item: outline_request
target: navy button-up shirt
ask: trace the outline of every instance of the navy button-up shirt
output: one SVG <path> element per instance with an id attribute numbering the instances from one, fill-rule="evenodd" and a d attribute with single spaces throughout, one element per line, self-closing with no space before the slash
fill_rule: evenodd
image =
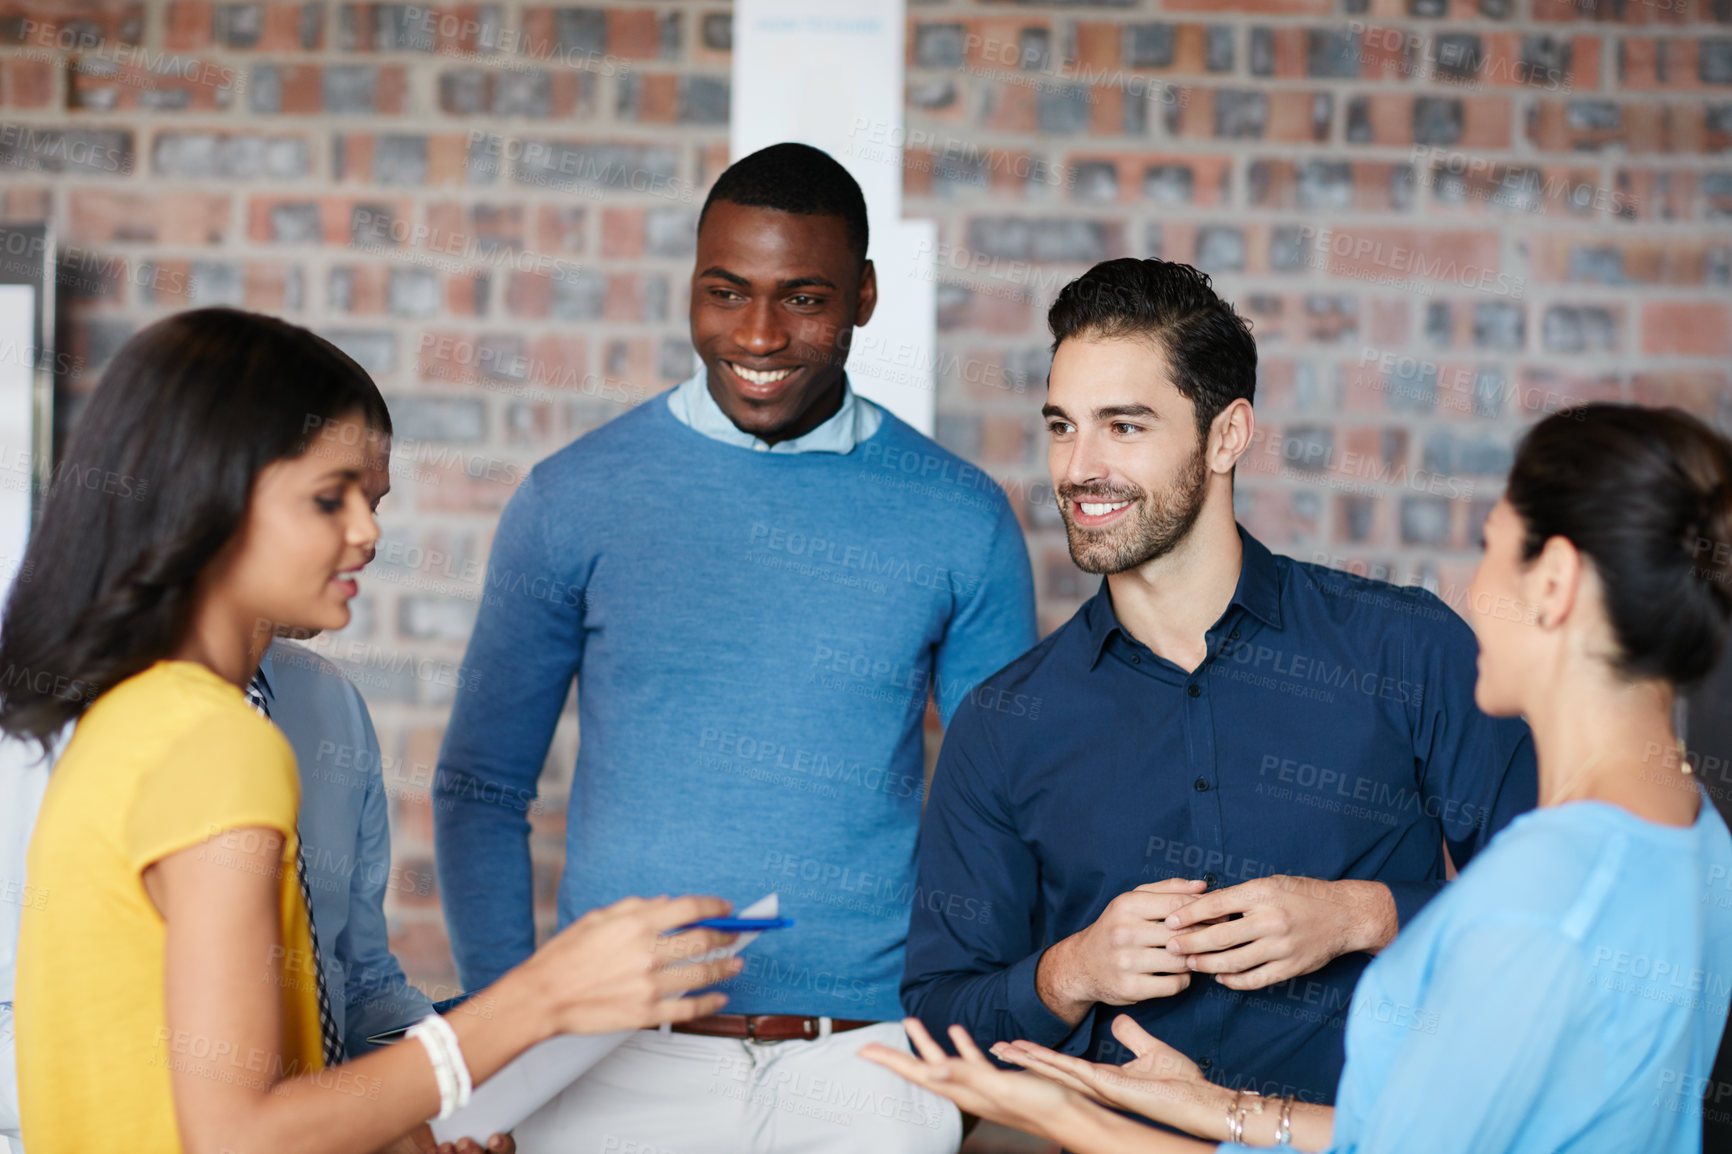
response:
<path id="1" fill-rule="evenodd" d="M 1098 1006 L 1074 1029 L 1052 1014 L 1036 994 L 1035 971 L 1044 948 L 1094 923 L 1117 894 L 1169 877 L 1203 878 L 1213 890 L 1271 874 L 1380 881 L 1389 887 L 1404 925 L 1445 882 L 1444 843 L 1459 867 L 1513 817 L 1537 804 L 1537 779 L 1531 740 L 1523 722 L 1490 719 L 1474 706 L 1477 646 L 1468 626 L 1435 596 L 1276 556 L 1241 529 L 1243 561 L 1234 598 L 1206 636 L 1208 657 L 1191 673 L 1158 656 L 1120 628 L 1106 585 L 1065 625 L 970 694 L 946 734 L 923 821 L 903 992 L 904 1006 L 938 1035 L 953 1022 L 964 1024 L 982 1046 L 1021 1037 L 1099 1061 L 1122 1062 L 1130 1056 L 1108 1032 L 1111 1018 L 1124 1011 L 1224 1084 L 1332 1103 L 1342 1064 L 1347 1005 L 1369 954 L 1344 955 L 1317 971 L 1259 991 L 1235 992 L 1198 973 L 1182 993 L 1124 1008 Z"/>

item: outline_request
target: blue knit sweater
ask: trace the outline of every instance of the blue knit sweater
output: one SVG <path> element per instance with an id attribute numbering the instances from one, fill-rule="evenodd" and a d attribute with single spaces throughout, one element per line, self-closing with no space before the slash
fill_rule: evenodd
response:
<path id="1" fill-rule="evenodd" d="M 930 693 L 946 722 L 971 689 L 1034 643 L 1032 580 L 1022 532 L 1001 491 L 987 475 L 893 417 L 849 453 L 768 454 L 721 443 L 679 423 L 659 396 L 577 441 L 536 466 L 504 511 L 492 549 L 485 594 L 461 675 L 434 792 L 439 878 L 455 954 L 466 989 L 477 989 L 529 955 L 534 945 L 528 818 L 552 733 L 576 676 L 580 740 L 565 826 L 566 860 L 558 891 L 559 925 L 628 894 L 714 893 L 741 905 L 773 890 L 797 927 L 765 935 L 749 950 L 746 972 L 726 985 L 730 1011 L 894 1020 L 914 877 L 912 858 L 923 792 L 922 717 Z"/>

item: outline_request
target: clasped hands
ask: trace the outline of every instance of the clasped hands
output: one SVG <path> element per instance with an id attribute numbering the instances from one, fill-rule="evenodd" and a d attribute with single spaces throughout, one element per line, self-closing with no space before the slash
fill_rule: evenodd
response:
<path id="1" fill-rule="evenodd" d="M 1356 951 L 1376 952 L 1392 939 L 1397 927 L 1393 900 L 1387 887 L 1373 881 L 1332 881 L 1275 874 L 1209 893 L 1200 879 L 1170 879 L 1140 886 L 1113 899 L 1093 924 L 1048 948 L 1037 969 L 1037 991 L 1054 1014 L 1074 1025 L 1096 1004 L 1128 1005 L 1177 993 L 1188 987 L 1193 973 L 1212 974 L 1221 985 L 1237 990 L 1259 989 L 1317 970 L 1336 957 Z"/>

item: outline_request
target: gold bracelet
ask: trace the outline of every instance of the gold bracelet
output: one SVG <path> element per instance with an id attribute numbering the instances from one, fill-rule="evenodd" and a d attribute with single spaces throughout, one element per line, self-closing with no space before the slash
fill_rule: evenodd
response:
<path id="1" fill-rule="evenodd" d="M 1233 1097 L 1227 1108 L 1227 1124 L 1230 1141 L 1237 1143 L 1242 1142 L 1244 1123 L 1247 1114 L 1261 1114 L 1264 1109 L 1264 1098 L 1255 1092 L 1250 1093 L 1255 1103 L 1248 1107 L 1241 1105 L 1241 1100 L 1245 1092 L 1242 1088 L 1234 1091 Z"/>
<path id="2" fill-rule="evenodd" d="M 1289 1093 L 1282 1098 L 1282 1106 L 1279 1118 L 1275 1141 L 1277 1146 L 1289 1144 L 1291 1136 L 1291 1115 L 1296 1094 Z"/>

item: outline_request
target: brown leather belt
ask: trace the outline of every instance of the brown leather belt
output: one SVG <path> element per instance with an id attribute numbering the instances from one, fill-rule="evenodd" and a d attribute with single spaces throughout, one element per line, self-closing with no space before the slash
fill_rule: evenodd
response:
<path id="1" fill-rule="evenodd" d="M 776 1042 L 792 1040 L 815 1040 L 821 1037 L 821 1018 L 786 1015 L 770 1015 L 716 1014 L 669 1026 L 672 1032 L 709 1036 L 745 1039 L 762 1042 Z M 842 1032 L 878 1024 L 876 1021 L 832 1018 L 831 1032 Z"/>

